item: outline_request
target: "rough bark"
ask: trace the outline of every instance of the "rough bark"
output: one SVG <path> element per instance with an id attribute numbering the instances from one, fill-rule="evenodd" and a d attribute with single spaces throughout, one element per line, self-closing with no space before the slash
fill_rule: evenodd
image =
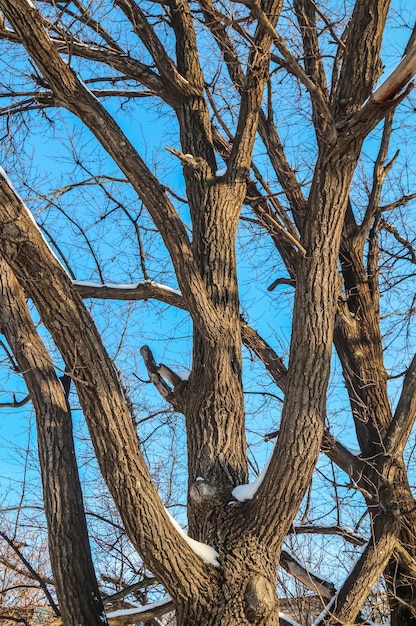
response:
<path id="1" fill-rule="evenodd" d="M 358 459 L 327 436 L 324 441 L 329 455 L 345 468 L 367 500 L 374 536 L 333 604 L 327 623 L 351 623 L 381 572 L 387 567 L 391 592 L 412 605 L 411 559 L 392 555 L 398 540 L 414 557 L 414 503 L 406 478 L 401 451 L 414 419 L 414 364 L 410 368 L 395 417 L 389 405 L 376 300 L 376 281 L 364 267 L 363 252 L 366 236 L 350 219 L 349 191 L 364 138 L 405 95 L 401 92 L 415 69 L 412 49 L 394 74 L 374 94 L 370 94 L 382 68 L 379 55 L 389 1 L 357 1 L 337 56 L 342 65 L 329 97 L 317 36 L 316 5 L 305 0 L 294 1 L 305 54 L 304 66 L 298 63 L 276 29 L 282 2 L 246 0 L 256 27 L 244 33 L 248 48 L 243 70 L 221 14 L 209 0 L 199 2 L 208 27 L 214 34 L 241 102 L 234 134 L 224 143 L 213 128 L 198 51 L 192 11 L 187 1 L 168 0 L 164 5 L 176 42 L 176 61 L 168 55 L 141 6 L 131 0 L 116 0 L 152 60 L 152 68 L 119 54 L 121 50 L 107 37 L 108 55 L 74 44 L 75 54 L 107 64 L 153 90 L 174 109 L 179 123 L 181 149 L 169 149 L 182 163 L 192 222 L 192 243 L 166 192 L 117 125 L 59 54 L 65 42 L 48 37 L 39 11 L 25 0 L 0 1 L 0 5 L 17 32 L 8 39 L 21 41 L 51 88 L 53 104 L 63 106 L 83 122 L 120 167 L 147 208 L 169 251 L 182 296 L 153 285 L 138 286 L 122 297 L 155 297 L 188 310 L 194 323 L 192 375 L 178 397 L 164 381 L 160 368 L 147 359 L 148 369 L 163 396 L 186 415 L 189 468 L 189 526 L 191 535 L 218 549 L 221 570 L 202 563 L 170 524 L 146 467 L 120 385 L 95 327 L 70 281 L 51 254 L 19 199 L 3 180 L 0 189 L 0 238 L 5 256 L 51 334 L 76 385 L 100 467 L 134 545 L 173 597 L 179 625 L 277 625 L 278 603 L 274 587 L 281 546 L 310 482 L 322 442 L 332 347 L 334 340 L 342 363 L 362 454 Z M 274 238 L 296 290 L 288 373 L 268 345 L 241 319 L 235 253 L 236 230 L 243 202 L 256 188 L 248 179 L 257 129 L 262 139 L 293 214 L 293 223 L 279 203 L 252 203 L 256 215 L 266 223 L 275 216 L 286 239 Z M 241 351 L 242 339 L 264 361 L 274 379 L 286 395 L 278 439 L 264 480 L 253 501 L 238 503 L 231 499 L 232 488 L 248 480 Z M 269 109 L 267 117 L 262 111 L 264 87 L 268 79 L 272 43 L 279 50 L 281 65 L 309 91 L 319 153 L 307 203 L 285 153 Z M 227 165 L 225 174 L 217 176 L 215 151 L 219 145 Z M 340 303 L 339 257 L 342 267 L 347 302 Z M 410 618 L 410 614 L 391 603 L 395 614 Z M 102 296 L 112 296 L 108 287 L 101 287 Z M 83 296 L 92 295 L 91 288 L 84 286 Z"/>
<path id="2" fill-rule="evenodd" d="M 75 291 L 69 278 L 51 252 L 25 206 L 5 180 L 0 178 L 0 237 L 4 257 L 14 270 L 27 295 L 33 299 L 45 325 L 59 348 L 66 364 L 68 375 L 73 379 L 89 429 L 100 468 L 122 517 L 129 537 L 156 574 L 162 577 L 172 597 L 191 597 L 200 583 L 208 598 L 213 575 L 174 529 L 169 520 L 152 481 L 138 444 L 138 438 L 119 381 L 93 321 Z M 168 562 L 165 558 L 166 551 L 171 551 L 176 557 Z M 188 577 L 194 567 L 193 581 Z M 82 341 L 78 333 L 81 327 L 83 331 Z M 176 550 L 181 544 L 181 551 Z"/>
<path id="3" fill-rule="evenodd" d="M 52 569 L 62 617 L 66 626 L 99 626 L 107 623 L 93 565 L 72 434 L 72 420 L 64 390 L 58 379 L 49 356 L 36 330 L 27 308 L 24 294 L 8 265 L 0 258 L 0 324 L 26 382 L 36 413 L 39 458 L 41 471 Z"/>

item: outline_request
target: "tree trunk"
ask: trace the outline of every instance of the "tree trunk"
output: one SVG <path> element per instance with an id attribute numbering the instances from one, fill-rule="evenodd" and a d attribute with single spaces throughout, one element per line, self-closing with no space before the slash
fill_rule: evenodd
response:
<path id="1" fill-rule="evenodd" d="M 222 584 L 213 597 L 212 601 L 207 607 L 193 606 L 191 602 L 177 608 L 177 621 L 179 626 L 248 626 L 252 625 L 265 626 L 277 626 L 279 622 L 278 600 L 275 588 L 276 573 L 274 559 L 267 555 L 267 551 L 261 548 L 254 539 L 245 539 L 241 538 L 231 547 L 227 548 L 227 555 L 222 571 Z"/>
<path id="2" fill-rule="evenodd" d="M 95 574 L 89 542 L 84 507 L 72 432 L 72 418 L 64 391 L 56 375 L 53 365 L 28 312 L 24 293 L 8 265 L 0 258 L 0 324 L 22 372 L 33 402 L 36 414 L 39 459 L 42 479 L 51 563 L 60 610 L 65 626 L 105 626 L 107 622 Z"/>

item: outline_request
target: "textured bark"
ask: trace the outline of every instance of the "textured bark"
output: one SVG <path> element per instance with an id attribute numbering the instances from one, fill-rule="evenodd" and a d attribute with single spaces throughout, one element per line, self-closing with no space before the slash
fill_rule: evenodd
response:
<path id="1" fill-rule="evenodd" d="M 215 574 L 206 567 L 174 529 L 161 502 L 140 450 L 137 435 L 119 381 L 93 321 L 75 291 L 70 280 L 54 257 L 25 207 L 4 179 L 0 177 L 0 239 L 3 253 L 25 290 L 35 303 L 44 323 L 60 350 L 68 372 L 74 382 L 89 429 L 100 468 L 122 517 L 130 539 L 156 574 L 162 578 L 172 597 L 191 597 L 200 584 L 206 598 L 210 598 L 210 587 Z M 175 555 L 170 562 L 165 559 L 166 550 Z M 83 329 L 82 340 L 79 334 L 79 328 Z"/>
<path id="2" fill-rule="evenodd" d="M 189 466 L 189 534 L 217 548 L 221 568 L 214 568 L 198 558 L 170 523 L 145 464 L 123 392 L 96 329 L 78 295 L 112 297 L 110 287 L 73 286 L 53 256 L 14 191 L 0 178 L 0 241 L 4 255 L 53 338 L 76 385 L 100 467 L 134 546 L 174 599 L 179 626 L 245 626 L 251 624 L 273 626 L 279 622 L 275 582 L 282 544 L 312 477 L 324 433 L 326 395 L 334 339 L 342 363 L 362 454 L 358 459 L 326 434 L 324 441 L 328 454 L 346 470 L 366 498 L 374 536 L 338 595 L 327 624 L 352 622 L 385 567 L 390 591 L 398 597 L 393 619 L 410 619 L 409 607 L 400 601 L 414 603 L 411 559 L 416 553 L 411 531 L 415 526 L 415 510 L 401 453 L 414 418 L 414 364 L 410 368 L 395 417 L 389 405 L 376 300 L 376 281 L 364 266 L 363 253 L 369 225 L 358 227 L 349 217 L 349 192 L 363 140 L 389 110 L 403 98 L 402 90 L 415 68 L 413 51 L 383 87 L 370 95 L 381 69 L 379 54 L 389 1 L 357 1 L 338 53 L 342 66 L 329 95 L 319 50 L 315 3 L 299 0 L 294 3 L 304 47 L 303 67 L 297 62 L 276 29 L 282 1 L 247 0 L 247 24 L 256 19 L 256 27 L 246 31 L 247 54 L 241 64 L 228 32 L 240 22 L 226 21 L 210 0 L 199 2 L 207 26 L 214 33 L 240 101 L 234 136 L 228 133 L 228 144 L 213 127 L 194 26 L 194 7 L 185 0 L 164 2 L 166 22 L 176 39 L 176 61 L 168 55 L 142 5 L 132 0 L 115 1 L 149 54 L 151 67 L 132 59 L 107 37 L 108 55 L 74 42 L 73 53 L 106 64 L 157 93 L 175 111 L 180 129 L 180 149 L 168 149 L 182 163 L 192 223 L 192 240 L 163 188 L 115 122 L 59 54 L 66 42 L 48 37 L 40 12 L 26 0 L 0 1 L 0 6 L 17 32 L 9 40 L 20 39 L 52 91 L 53 104 L 63 106 L 85 124 L 124 173 L 149 212 L 167 247 L 182 294 L 171 293 L 157 285 L 141 285 L 123 292 L 123 298 L 155 297 L 188 310 L 193 320 L 193 365 L 191 377 L 179 392 L 166 384 L 164 368 L 157 366 L 149 350 L 143 349 L 148 370 L 161 394 L 185 415 Z M 269 226 L 276 249 L 280 251 L 296 290 L 288 372 L 270 347 L 241 319 L 235 251 L 236 230 L 243 202 L 258 194 L 256 185 L 248 179 L 257 129 L 293 214 L 293 220 L 275 200 L 249 201 L 261 223 L 266 226 L 275 216 L 281 237 Z M 242 377 L 242 340 L 262 359 L 273 378 L 286 395 L 278 438 L 267 473 L 253 500 L 241 504 L 232 498 L 231 490 L 248 479 Z M 307 203 L 274 124 L 272 111 L 262 112 L 273 42 L 283 58 L 278 62 L 309 91 L 319 154 Z M 225 175 L 216 174 L 216 153 L 219 148 L 227 163 Z M 316 577 L 312 586 L 330 597 L 335 589 Z M 347 301 L 341 303 L 340 257 Z M 379 198 L 373 194 L 370 222 Z"/>
<path id="3" fill-rule="evenodd" d="M 6 263 L 0 258 L 0 324 L 24 377 L 36 411 L 39 459 L 40 463 L 52 569 L 62 617 L 66 626 L 99 626 L 107 623 L 93 565 L 72 434 L 72 421 L 64 391 L 56 375 L 53 365 L 29 315 L 23 291 Z"/>

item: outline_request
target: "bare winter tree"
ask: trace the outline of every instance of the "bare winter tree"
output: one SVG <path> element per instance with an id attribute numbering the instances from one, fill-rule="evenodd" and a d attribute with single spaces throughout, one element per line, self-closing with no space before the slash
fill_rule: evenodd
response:
<path id="1" fill-rule="evenodd" d="M 49 0 L 0 0 L 3 69 L 4 169 L 0 176 L 0 321 L 3 334 L 25 380 L 36 413 L 39 451 L 52 571 L 64 626 L 103 624 L 107 621 L 94 570 L 73 443 L 68 381 L 75 387 L 98 463 L 132 545 L 173 600 L 178 626 L 279 624 L 276 574 L 279 563 L 329 604 L 316 623 L 331 626 L 365 620 L 364 606 L 382 576 L 386 587 L 392 624 L 416 624 L 416 509 L 404 455 L 416 414 L 416 358 L 411 353 L 415 252 L 415 231 L 410 218 L 415 196 L 411 146 L 407 166 L 395 150 L 414 116 L 410 82 L 416 71 L 416 31 L 389 0 L 360 0 L 343 3 L 306 0 L 195 1 L 179 0 L 94 2 Z M 158 362 L 147 345 L 140 350 L 150 379 L 166 402 L 185 417 L 188 473 L 188 538 L 166 512 L 140 446 L 132 405 L 85 302 L 90 298 L 159 301 L 186 311 L 192 321 L 192 371 L 188 379 Z M 310 485 L 320 450 L 345 473 L 364 501 L 368 520 L 366 541 L 357 561 L 337 591 L 326 581 L 305 573 L 282 548 Z M 279 272 L 269 289 L 286 285 L 294 294 L 288 368 L 242 313 L 237 262 L 248 231 L 268 254 L 267 267 Z M 21 164 L 21 155 L 39 119 L 58 133 L 63 127 L 86 129 L 118 168 L 119 189 L 89 162 L 80 160 L 73 140 L 74 174 L 59 186 L 37 190 L 28 164 Z M 266 470 L 251 488 L 241 487 L 249 482 L 242 346 L 258 357 L 284 401 L 274 447 Z M 96 224 L 116 212 L 127 222 L 136 239 L 114 234 L 109 244 L 130 259 L 130 274 L 137 278 L 128 286 L 106 285 L 106 272 L 82 223 L 82 210 L 95 213 Z M 148 120 L 168 117 L 172 139 L 165 166 L 182 168 L 184 185 L 179 192 L 170 189 L 170 176 L 149 159 L 146 163 L 133 126 L 145 110 Z M 337 440 L 327 403 L 333 345 L 345 384 L 359 448 L 356 455 Z M 70 252 L 70 231 L 76 228 L 91 253 L 85 271 L 95 262 L 101 285 L 77 282 L 79 242 Z M 92 192 L 75 220 L 57 200 L 81 185 L 98 189 L 108 208 L 101 210 Z M 175 291 L 151 280 L 153 258 L 180 287 Z M 386 347 L 402 354 L 403 373 L 389 387 L 391 359 Z M 382 53 L 390 60 L 389 33 L 394 33 L 397 57 L 392 72 L 382 77 Z M 64 362 L 65 376 L 59 379 L 49 336 Z M 123 124 L 115 103 L 130 107 L 133 124 Z M 44 210 L 43 235 L 28 208 Z M 122 197 L 125 184 L 131 186 L 130 204 Z M 43 335 L 35 328 L 38 317 L 46 330 Z M 31 315 L 26 300 L 32 301 L 38 313 Z M 396 312 L 401 323 L 386 324 Z M 129 613 L 123 623 L 138 621 Z"/>

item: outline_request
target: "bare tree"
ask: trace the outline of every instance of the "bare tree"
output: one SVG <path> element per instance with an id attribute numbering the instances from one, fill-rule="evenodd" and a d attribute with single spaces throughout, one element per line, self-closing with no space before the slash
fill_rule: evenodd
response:
<path id="1" fill-rule="evenodd" d="M 408 29 L 408 43 L 400 40 L 402 58 L 379 85 L 383 36 L 395 14 L 388 0 L 359 0 L 342 5 L 307 0 L 226 2 L 174 0 L 140 3 L 130 0 L 108 2 L 0 0 L 4 18 L 0 33 L 10 69 L 3 80 L 7 101 L 2 110 L 10 182 L 4 172 L 0 175 L 1 327 L 35 405 L 52 568 L 64 625 L 106 623 L 90 552 L 72 439 L 71 414 L 64 382 L 72 380 L 88 427 L 96 458 L 131 543 L 172 598 L 178 625 L 279 624 L 276 572 L 279 563 L 330 604 L 316 623 L 329 626 L 365 620 L 362 611 L 376 584 L 384 576 L 393 624 L 416 624 L 416 509 L 403 454 L 416 417 L 416 362 L 407 345 L 415 306 L 413 294 L 403 288 L 415 277 L 414 227 L 409 219 L 415 194 L 393 171 L 401 159 L 390 152 L 403 110 L 407 124 L 412 115 L 411 80 L 416 71 L 415 29 Z M 83 299 L 159 300 L 188 312 L 192 323 L 192 370 L 189 378 L 158 362 L 147 344 L 140 349 L 150 379 L 165 401 L 185 416 L 188 481 L 188 538 L 166 512 L 140 446 L 133 406 Z M 310 486 L 320 450 L 343 471 L 364 499 L 368 518 L 366 542 L 356 563 L 337 590 L 320 576 L 313 577 L 281 549 Z M 237 230 L 240 223 L 256 236 L 280 274 L 269 289 L 287 285 L 294 293 L 288 367 L 242 314 L 237 273 Z M 34 120 L 45 119 L 54 125 L 61 109 L 60 126 L 75 118 L 119 168 L 115 178 L 107 178 L 73 149 L 77 174 L 58 188 L 40 192 L 26 177 L 28 166 L 18 162 Z M 243 380 L 243 344 L 262 362 L 273 382 L 273 393 L 284 395 L 276 442 L 267 468 L 250 489 L 242 487 L 249 479 Z M 129 251 L 135 258 L 132 285 L 106 285 L 106 271 L 79 213 L 75 219 L 57 200 L 73 189 L 91 186 L 107 201 L 107 210 L 98 209 L 92 191 L 87 205 L 98 224 L 116 211 L 135 235 Z M 134 120 L 148 101 L 170 118 L 176 144 L 168 148 L 169 161 L 182 167 L 184 186 L 179 192 L 136 150 L 134 132 L 122 131 L 112 100 L 129 105 Z M 350 414 L 360 450 L 356 455 L 336 439 L 326 400 L 334 345 L 349 398 Z M 76 249 L 68 253 L 68 228 L 75 228 L 88 249 L 102 284 L 76 282 Z M 385 344 L 404 352 L 402 387 L 389 388 Z M 28 208 L 57 209 L 66 228 L 45 222 L 43 235 Z M 178 291 L 148 279 L 155 273 L 152 255 L 178 283 Z M 65 365 L 65 378 L 60 382 L 46 346 L 51 336 Z M 283 123 L 293 135 L 302 134 L 295 150 L 278 135 Z M 26 307 L 30 298 L 46 331 L 41 338 Z M 116 182 L 130 186 L 135 209 L 117 191 Z M 401 325 L 386 327 L 387 316 L 403 312 Z M 355 535 L 336 523 L 327 534 Z M 120 251 L 128 241 L 121 235 Z"/>

